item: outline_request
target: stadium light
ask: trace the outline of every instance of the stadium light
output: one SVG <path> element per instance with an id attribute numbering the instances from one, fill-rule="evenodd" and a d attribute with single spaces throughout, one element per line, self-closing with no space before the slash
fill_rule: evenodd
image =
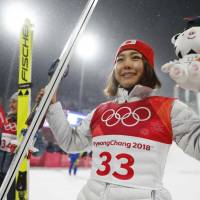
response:
<path id="1" fill-rule="evenodd" d="M 87 60 L 92 58 L 97 52 L 97 40 L 94 35 L 90 34 L 86 34 L 82 36 L 79 41 L 77 45 L 77 52 L 80 57 L 84 60 Z"/>
<path id="2" fill-rule="evenodd" d="M 3 13 L 4 23 L 8 30 L 14 33 L 18 33 L 20 31 L 23 24 L 26 18 L 30 19 L 33 24 L 35 24 L 35 22 L 36 18 L 34 16 L 32 12 L 31 14 L 31 10 L 28 10 L 28 9 L 23 3 L 19 2 L 13 2 L 12 4 L 8 4 L 7 7 L 4 8 Z"/>
<path id="3" fill-rule="evenodd" d="M 97 49 L 98 45 L 97 42 L 97 38 L 92 34 L 86 33 L 88 34 L 83 34 L 83 35 L 78 42 L 77 46 L 76 47 L 76 51 L 77 53 L 80 57 L 82 61 L 81 68 L 80 86 L 79 93 L 79 109 L 78 107 L 79 112 L 81 112 L 82 106 L 83 87 L 84 82 L 85 66 L 86 61 L 91 60 L 97 53 Z"/>

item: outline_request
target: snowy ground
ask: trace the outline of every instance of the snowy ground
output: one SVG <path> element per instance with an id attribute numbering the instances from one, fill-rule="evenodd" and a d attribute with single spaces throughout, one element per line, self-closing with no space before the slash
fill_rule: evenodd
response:
<path id="1" fill-rule="evenodd" d="M 30 200 L 75 200 L 78 194 L 78 193 L 84 184 L 85 184 L 90 172 L 89 170 L 80 169 L 80 171 L 78 171 L 78 175 L 76 177 L 68 175 L 67 169 L 63 169 L 37 168 L 32 168 L 30 174 Z"/>
<path id="2" fill-rule="evenodd" d="M 90 170 L 80 169 L 76 177 L 67 175 L 67 169 L 40 168 L 31 168 L 30 175 L 30 200 L 75 200 L 78 193 L 82 187 L 86 182 L 90 174 Z M 197 161 L 182 153 L 177 147 L 173 145 L 169 155 L 164 178 L 164 184 L 166 188 L 170 190 L 173 200 L 200 200 L 200 191 L 199 187 L 200 183 L 200 163 Z"/>

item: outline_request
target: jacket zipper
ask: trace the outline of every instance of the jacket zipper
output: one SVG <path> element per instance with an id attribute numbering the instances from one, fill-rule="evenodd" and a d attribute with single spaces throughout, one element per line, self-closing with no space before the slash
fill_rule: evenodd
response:
<path id="1" fill-rule="evenodd" d="M 102 194 L 103 198 L 102 200 L 107 200 L 107 197 L 109 189 L 110 184 L 108 183 L 106 183 L 105 189 L 103 195 Z"/>
<path id="2" fill-rule="evenodd" d="M 152 190 L 151 193 L 151 199 L 154 200 L 155 200 L 156 190 Z"/>

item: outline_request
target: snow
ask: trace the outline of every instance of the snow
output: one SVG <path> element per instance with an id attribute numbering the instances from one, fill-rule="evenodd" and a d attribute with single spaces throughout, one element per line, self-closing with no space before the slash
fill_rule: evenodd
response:
<path id="1" fill-rule="evenodd" d="M 65 199 L 71 200 L 75 200 L 79 192 L 82 187 L 86 182 L 89 177 L 90 173 L 90 169 L 79 169 L 78 174 L 75 176 L 69 176 L 68 173 L 68 169 L 60 168 L 31 168 L 30 173 L 30 190 L 29 194 L 30 196 L 30 200 L 67 200 Z"/>
<path id="2" fill-rule="evenodd" d="M 75 200 L 79 192 L 83 186 L 86 182 L 90 175 L 90 169 L 79 169 L 79 170 L 76 176 L 68 176 L 68 169 L 62 168 L 31 168 L 30 173 L 30 200 L 53 200 L 57 199 L 60 200 L 64 200 L 68 199 L 71 200 Z M 199 200 L 200 196 L 199 184 L 200 180 L 200 163 L 196 160 L 186 155 L 179 149 L 173 144 L 168 157 L 164 178 L 164 185 L 170 192 L 172 194 L 173 200 L 189 200 L 187 199 L 195 200 Z"/>
<path id="3" fill-rule="evenodd" d="M 165 171 L 164 180 L 164 185 L 170 192 L 172 194 L 173 200 L 189 200 L 187 199 L 195 200 L 199 200 L 200 198 L 200 192 L 199 188 L 200 178 L 200 162 L 189 156 L 183 153 L 181 149 L 174 145 L 173 144 L 169 154 Z"/>

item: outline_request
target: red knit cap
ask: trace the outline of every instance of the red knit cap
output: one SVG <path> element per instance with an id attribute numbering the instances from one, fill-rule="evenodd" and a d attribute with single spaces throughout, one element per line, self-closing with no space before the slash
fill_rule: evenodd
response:
<path id="1" fill-rule="evenodd" d="M 138 40 L 128 40 L 124 42 L 120 45 L 120 46 L 116 54 L 115 60 L 115 62 L 117 57 L 122 51 L 127 50 L 135 50 L 141 53 L 147 60 L 151 67 L 154 67 L 154 52 L 152 48 L 146 43 L 142 42 L 144 41 Z"/>

